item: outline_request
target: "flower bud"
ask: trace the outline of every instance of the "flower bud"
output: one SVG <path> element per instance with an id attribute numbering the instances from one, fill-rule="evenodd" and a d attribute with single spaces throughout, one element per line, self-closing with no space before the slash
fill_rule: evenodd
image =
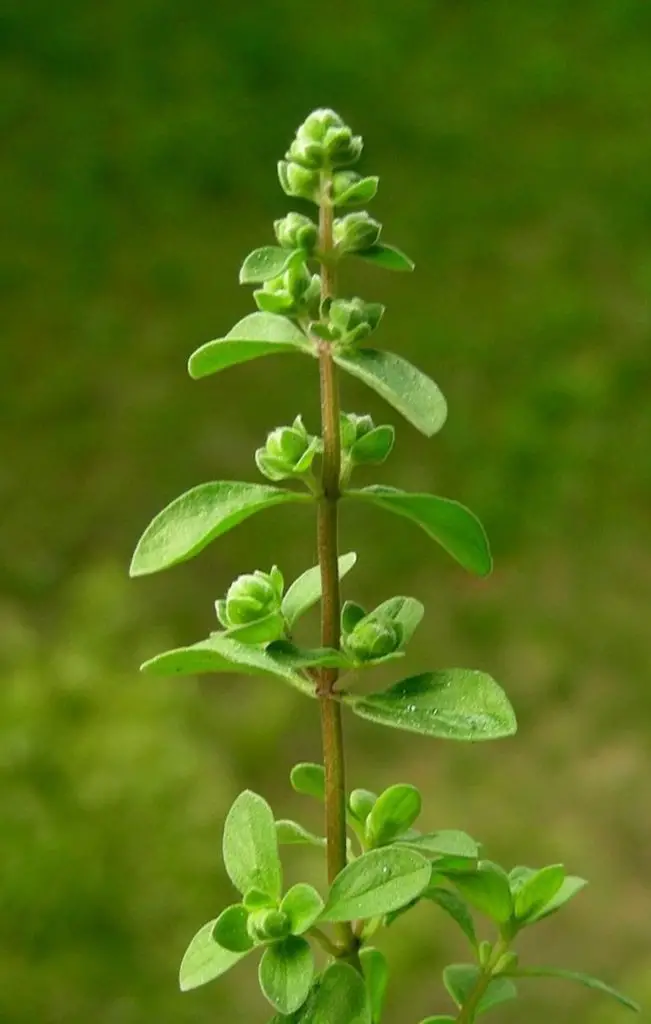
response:
<path id="1" fill-rule="evenodd" d="M 217 618 L 225 628 L 230 629 L 256 622 L 280 610 L 284 582 L 278 567 L 273 567 L 270 574 L 257 570 L 253 573 L 240 575 L 228 589 L 225 600 L 216 602 Z"/>
<path id="2" fill-rule="evenodd" d="M 278 166 L 278 173 L 281 186 L 287 195 L 303 198 L 318 203 L 319 199 L 320 178 L 318 170 L 309 169 L 300 165 L 293 161 L 279 161 Z"/>
<path id="3" fill-rule="evenodd" d="M 346 127 L 341 117 L 334 110 L 327 108 L 320 108 L 313 111 L 299 127 L 296 134 L 297 138 L 302 141 L 320 143 L 324 141 L 328 130 L 337 129 Z"/>
<path id="4" fill-rule="evenodd" d="M 379 180 L 378 176 L 362 177 L 358 173 L 348 170 L 343 170 L 334 173 L 332 180 L 331 193 L 333 204 L 338 207 L 347 207 L 352 208 L 364 206 L 373 199 L 377 191 Z"/>
<path id="5" fill-rule="evenodd" d="M 356 660 L 361 662 L 374 660 L 394 653 L 399 650 L 403 637 L 403 631 L 400 623 L 385 620 L 375 619 L 370 616 L 358 623 L 350 634 L 343 638 L 343 645 L 346 651 Z"/>
<path id="6" fill-rule="evenodd" d="M 329 128 L 323 140 L 323 144 L 330 166 L 339 167 L 347 167 L 357 162 L 362 154 L 363 142 L 361 136 L 353 136 L 351 129 L 346 126 Z"/>
<path id="7" fill-rule="evenodd" d="M 249 916 L 247 923 L 247 927 L 249 934 L 253 940 L 258 942 L 275 941 L 285 938 L 291 932 L 291 924 L 289 916 L 280 910 L 269 909 L 252 912 Z"/>
<path id="8" fill-rule="evenodd" d="M 290 477 L 300 476 L 308 472 L 318 449 L 318 439 L 308 434 L 303 424 L 301 416 L 297 416 L 291 427 L 287 426 L 277 428 L 269 434 L 264 447 L 257 450 L 255 457 L 257 466 L 262 474 L 272 480 L 276 481 Z"/>
<path id="9" fill-rule="evenodd" d="M 266 281 L 262 288 L 254 291 L 254 298 L 258 307 L 264 311 L 280 313 L 289 316 L 307 315 L 311 317 L 318 313 L 321 285 L 319 275 L 311 275 L 303 263 L 288 268 L 283 275 Z"/>
<path id="10" fill-rule="evenodd" d="M 350 342 L 362 340 L 370 335 L 377 327 L 382 317 L 385 307 L 378 303 L 368 303 L 359 298 L 351 299 L 338 299 L 332 302 L 329 313 L 330 322 L 337 331 L 341 339 Z"/>
<path id="11" fill-rule="evenodd" d="M 348 450 L 360 439 L 374 429 L 374 423 L 370 415 L 366 415 L 348 414 L 342 413 L 340 419 L 340 434 L 341 446 L 344 451 Z"/>
<path id="12" fill-rule="evenodd" d="M 294 162 L 308 169 L 315 170 L 322 168 L 326 160 L 324 146 L 317 142 L 296 138 L 292 143 L 286 154 L 286 159 L 291 162 Z"/>
<path id="13" fill-rule="evenodd" d="M 312 253 L 317 241 L 318 231 L 317 225 L 308 217 L 296 212 L 290 212 L 285 217 L 274 222 L 274 229 L 278 243 L 284 248 L 291 249 L 301 249 L 308 253 Z"/>
<path id="14" fill-rule="evenodd" d="M 364 251 L 374 245 L 379 239 L 382 227 L 380 223 L 371 217 L 366 210 L 348 214 L 344 217 L 335 219 L 333 226 L 333 239 L 339 253 Z"/>

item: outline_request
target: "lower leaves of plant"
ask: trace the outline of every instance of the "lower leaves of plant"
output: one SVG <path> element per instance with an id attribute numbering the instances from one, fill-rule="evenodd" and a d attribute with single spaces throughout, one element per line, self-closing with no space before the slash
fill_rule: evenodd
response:
<path id="1" fill-rule="evenodd" d="M 380 947 L 384 928 L 398 926 L 417 904 L 431 912 L 433 936 L 446 921 L 467 946 L 467 963 L 448 965 L 432 1001 L 441 1001 L 420 1024 L 469 1024 L 516 998 L 521 980 L 549 978 L 575 982 L 636 1012 L 637 1003 L 608 984 L 578 971 L 521 965 L 514 946 L 520 934 L 562 910 L 587 884 L 560 864 L 506 869 L 486 858 L 480 844 L 460 827 L 422 826 L 423 794 L 406 779 L 381 788 L 346 787 L 343 716 L 350 713 L 371 723 L 438 740 L 474 742 L 512 737 L 517 719 L 505 691 L 490 675 L 476 669 L 411 666 L 383 690 L 357 689 L 359 678 L 380 665 L 396 670 L 426 613 L 419 598 L 386 594 L 370 610 L 342 592 L 358 556 L 338 551 L 340 500 L 385 510 L 417 526 L 467 572 L 485 578 L 493 568 L 489 542 L 479 518 L 462 503 L 428 493 L 357 481 L 357 475 L 388 461 L 394 450 L 395 426 L 339 408 L 339 372 L 363 382 L 422 435 L 433 437 L 446 423 L 447 403 L 436 383 L 401 355 L 375 345 L 387 319 L 382 303 L 335 293 L 338 264 L 357 256 L 379 270 L 412 271 L 413 260 L 382 238 L 382 225 L 363 208 L 376 194 L 379 178 L 355 171 L 364 144 L 335 111 L 320 108 L 307 116 L 277 168 L 282 191 L 316 207 L 315 218 L 294 210 L 274 223 L 274 236 L 243 259 L 239 281 L 258 286 L 252 295 L 258 309 L 191 354 L 187 368 L 195 380 L 267 355 L 300 354 L 319 363 L 321 427 L 292 412 L 285 425 L 274 426 L 252 454 L 249 470 L 258 470 L 265 482 L 214 482 L 198 485 L 170 502 L 144 530 L 132 557 L 131 576 L 148 575 L 187 561 L 248 519 L 272 507 L 305 505 L 316 512 L 318 562 L 287 584 L 278 559 L 263 568 L 248 566 L 234 581 L 219 581 L 212 629 L 204 639 L 150 657 L 141 669 L 152 676 L 236 675 L 265 677 L 270 685 L 287 684 L 318 707 L 324 740 L 322 761 L 295 764 L 290 777 L 294 792 L 325 806 L 325 828 L 276 815 L 264 797 L 247 789 L 235 799 L 223 822 L 223 862 L 234 890 L 231 902 L 214 915 L 212 896 L 205 894 L 212 916 L 191 939 L 180 966 L 180 988 L 186 992 L 216 980 L 246 957 L 257 958 L 261 996 L 275 1011 L 271 1024 L 384 1024 L 390 965 Z M 301 844 L 326 861 L 317 885 L 299 880 L 286 889 L 280 851 Z M 304 646 L 296 634 L 301 618 L 320 603 L 321 633 Z"/>

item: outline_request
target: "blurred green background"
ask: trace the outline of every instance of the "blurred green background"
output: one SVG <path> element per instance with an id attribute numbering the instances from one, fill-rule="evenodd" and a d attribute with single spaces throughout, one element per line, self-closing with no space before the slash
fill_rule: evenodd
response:
<path id="1" fill-rule="evenodd" d="M 466 828 L 507 864 L 561 862 L 593 883 L 568 910 L 522 943 L 532 961 L 589 969 L 651 1002 L 649 598 L 651 594 L 650 326 L 651 322 L 651 5 L 638 0 L 419 0 L 308 5 L 285 0 L 227 5 L 216 0 L 9 1 L 0 21 L 3 160 L 0 175 L 3 338 L 0 348 L 0 667 L 2 877 L 0 1019 L 7 1024 L 195 1024 L 268 1019 L 248 964 L 198 993 L 180 995 L 175 981 L 179 959 L 192 933 L 230 898 L 219 854 L 224 811 L 243 786 L 260 789 L 278 811 L 318 828 L 318 811 L 290 791 L 286 776 L 294 760 L 317 757 L 319 734 L 313 706 L 271 683 L 236 680 L 162 681 L 138 676 L 138 662 L 168 645 L 194 641 L 213 627 L 212 603 L 238 572 L 279 562 L 289 579 L 315 561 L 313 523 L 308 513 L 281 508 L 243 525 L 197 560 L 158 577 L 130 583 L 126 569 L 135 540 L 154 513 L 184 489 L 207 479 L 257 479 L 251 456 L 267 430 L 301 413 L 317 427 L 317 381 L 310 360 L 263 360 L 196 384 L 184 372 L 188 353 L 252 309 L 250 295 L 236 283 L 239 264 L 249 248 L 272 241 L 271 221 L 292 207 L 276 183 L 275 165 L 304 115 L 317 104 L 335 106 L 367 140 L 363 171 L 382 175 L 374 212 L 418 264 L 413 277 L 351 267 L 345 288 L 389 306 L 378 340 L 431 372 L 449 399 L 451 413 L 444 432 L 428 443 L 353 380 L 344 382 L 344 406 L 398 423 L 398 445 L 382 481 L 460 498 L 481 515 L 493 540 L 497 569 L 485 583 L 467 577 L 408 523 L 345 510 L 343 543 L 362 555 L 345 593 L 369 603 L 403 591 L 426 601 L 429 615 L 410 651 L 408 670 L 456 664 L 485 668 L 504 683 L 518 711 L 521 732 L 510 742 L 465 747 L 400 736 L 357 721 L 347 722 L 352 785 L 416 782 L 428 793 L 425 825 Z M 408 1023 L 445 1008 L 439 968 L 463 954 L 455 928 L 432 909 L 406 918 L 383 942 L 396 968 L 388 1019 Z M 613 1024 L 627 1013 L 591 994 L 543 981 L 525 990 L 526 1004 L 500 1011 L 503 1022 Z M 288 875 L 321 875 L 311 856 L 289 858 Z"/>

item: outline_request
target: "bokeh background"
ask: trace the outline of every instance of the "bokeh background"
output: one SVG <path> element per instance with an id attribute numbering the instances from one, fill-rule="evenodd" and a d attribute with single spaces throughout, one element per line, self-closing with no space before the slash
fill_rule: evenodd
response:
<path id="1" fill-rule="evenodd" d="M 258 788 L 278 810 L 318 829 L 319 811 L 290 791 L 286 776 L 294 760 L 318 757 L 316 709 L 279 685 L 239 680 L 164 681 L 138 676 L 138 662 L 167 646 L 200 639 L 213 625 L 212 603 L 238 572 L 279 562 L 289 578 L 314 562 L 313 522 L 308 512 L 276 509 L 243 525 L 196 560 L 159 577 L 130 582 L 126 572 L 133 544 L 150 518 L 175 495 L 204 479 L 258 478 L 251 456 L 269 429 L 301 413 L 317 427 L 317 380 L 310 360 L 263 360 L 196 384 L 185 373 L 187 355 L 252 309 L 250 294 L 236 284 L 239 262 L 251 247 L 272 241 L 271 221 L 292 207 L 277 185 L 275 167 L 300 119 L 315 105 L 333 105 L 367 138 L 363 170 L 382 175 L 374 212 L 418 264 L 413 277 L 350 267 L 345 288 L 389 306 L 379 339 L 434 375 L 452 409 L 444 432 L 427 442 L 354 381 L 344 382 L 344 406 L 399 425 L 397 450 L 379 479 L 459 498 L 480 513 L 492 538 L 497 568 L 491 580 L 474 582 L 406 522 L 346 509 L 342 535 L 361 557 L 345 593 L 368 603 L 405 591 L 426 601 L 429 615 L 407 658 L 409 671 L 454 664 L 485 668 L 504 683 L 518 711 L 521 732 L 509 742 L 464 747 L 413 738 L 348 721 L 351 785 L 421 784 L 428 797 L 424 825 L 466 828 L 507 864 L 561 862 L 592 880 L 588 890 L 523 944 L 531 961 L 592 970 L 651 1002 L 649 602 L 651 597 L 651 132 L 651 6 L 641 0 L 445 0 L 222 3 L 217 0 L 9 1 L 0 24 L 3 159 L 0 176 L 3 337 L 0 350 L 1 815 L 0 1019 L 7 1024 L 195 1024 L 268 1019 L 249 964 L 194 995 L 178 993 L 175 972 L 188 939 L 231 897 L 219 855 L 223 814 L 241 787 Z M 406 1023 L 446 1008 L 439 968 L 464 954 L 453 925 L 432 909 L 415 912 L 382 941 L 396 968 L 388 1020 Z M 503 1022 L 616 1024 L 627 1012 L 559 982 L 529 985 L 525 1005 L 500 1011 Z M 294 854 L 287 875 L 320 878 L 320 865 Z"/>

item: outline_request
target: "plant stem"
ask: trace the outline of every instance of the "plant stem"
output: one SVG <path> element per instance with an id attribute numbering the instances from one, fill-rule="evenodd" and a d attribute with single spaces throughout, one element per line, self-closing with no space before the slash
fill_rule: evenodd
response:
<path id="1" fill-rule="evenodd" d="M 494 968 L 503 955 L 508 951 L 508 943 L 500 938 L 494 948 L 487 964 L 483 967 L 472 992 L 456 1018 L 457 1024 L 470 1024 L 474 1021 L 477 1008 L 493 977 Z"/>
<path id="2" fill-rule="evenodd" d="M 322 491 L 318 507 L 318 556 L 321 573 L 322 597 L 321 638 L 323 646 L 340 649 L 340 595 L 338 565 L 338 501 L 340 494 L 340 471 L 341 465 L 338 392 L 336 370 L 329 342 L 318 340 L 323 448 Z M 320 709 L 325 773 L 325 799 L 328 879 L 330 884 L 346 864 L 346 796 L 343 734 L 340 702 L 333 695 L 338 676 L 337 668 L 322 668 L 319 674 L 317 689 Z M 332 232 L 333 220 L 329 175 L 323 172 L 319 216 L 319 247 L 321 259 L 321 303 L 333 297 L 335 288 L 335 275 L 331 257 L 333 246 Z M 350 924 L 346 923 L 339 927 L 340 939 L 347 954 L 354 954 L 356 943 Z"/>

